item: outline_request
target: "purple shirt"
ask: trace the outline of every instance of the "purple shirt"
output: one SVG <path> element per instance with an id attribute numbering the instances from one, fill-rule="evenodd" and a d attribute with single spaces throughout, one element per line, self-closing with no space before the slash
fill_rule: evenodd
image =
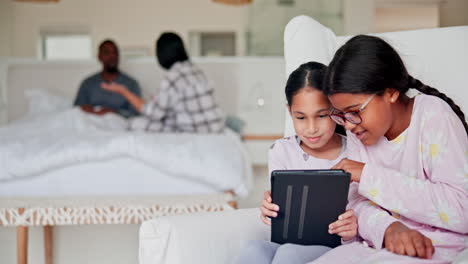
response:
<path id="1" fill-rule="evenodd" d="M 409 127 L 396 138 L 390 141 L 383 137 L 375 145 L 365 146 L 352 134 L 348 132 L 348 147 L 349 159 L 366 163 L 363 170 L 359 184 L 355 183 L 351 184 L 349 207 L 353 208 L 358 218 L 359 234 L 367 243 L 377 249 L 382 249 L 385 230 L 391 223 L 398 221 L 430 238 L 435 248 L 435 253 L 431 261 L 393 254 L 385 250 L 378 250 L 367 248 L 361 244 L 355 243 L 332 250 L 313 263 L 323 263 L 450 263 L 458 253 L 467 248 L 468 238 L 468 138 L 463 124 L 447 103 L 437 97 L 426 95 L 418 95 L 415 99 Z"/>
<path id="2" fill-rule="evenodd" d="M 269 153 L 269 159 L 268 166 L 270 175 L 273 170 L 277 170 L 320 169 L 329 169 L 343 159 L 347 157 L 346 146 L 346 139 L 344 136 L 340 136 L 342 139 L 342 149 L 340 155 L 336 159 L 332 160 L 322 159 L 316 158 L 306 153 L 300 146 L 300 139 L 296 136 L 292 136 L 277 140 L 270 148 Z"/>

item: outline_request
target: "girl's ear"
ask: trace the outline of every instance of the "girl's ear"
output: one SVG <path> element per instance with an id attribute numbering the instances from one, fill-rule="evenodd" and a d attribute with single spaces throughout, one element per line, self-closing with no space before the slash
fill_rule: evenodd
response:
<path id="1" fill-rule="evenodd" d="M 291 115 L 291 108 L 289 104 L 286 104 L 287 109 L 290 115 Z"/>
<path id="2" fill-rule="evenodd" d="M 397 90 L 392 88 L 387 88 L 385 91 L 384 97 L 385 101 L 389 103 L 393 103 L 397 102 L 398 99 L 400 94 L 400 91 Z"/>

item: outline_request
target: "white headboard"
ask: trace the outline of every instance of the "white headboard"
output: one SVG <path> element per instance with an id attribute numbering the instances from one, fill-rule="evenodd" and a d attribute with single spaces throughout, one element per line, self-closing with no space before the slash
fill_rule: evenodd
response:
<path id="1" fill-rule="evenodd" d="M 376 35 L 381 37 L 391 44 L 399 53 L 412 76 L 448 95 L 468 114 L 468 66 L 468 26 L 384 33 Z M 310 61 L 317 61 L 328 65 L 337 49 L 351 37 L 337 37 L 330 30 L 308 16 L 299 16 L 292 19 L 286 27 L 284 35 L 284 47 L 287 76 L 301 64 Z M 293 135 L 294 131 L 291 118 L 287 114 L 285 129 L 285 135 Z"/>
<path id="2" fill-rule="evenodd" d="M 27 109 L 27 102 L 23 92 L 28 89 L 43 89 L 53 93 L 71 98 L 75 97 L 81 82 L 84 78 L 96 72 L 100 69 L 100 65 L 96 62 L 32 62 L 9 63 L 7 69 L 6 96 L 7 94 L 7 117 L 9 121 L 17 119 L 26 113 Z M 239 73 L 239 63 L 218 61 L 210 62 L 205 61 L 198 64 L 206 73 L 213 82 L 215 86 L 215 95 L 224 112 L 228 114 L 234 114 L 237 110 L 237 96 L 240 79 L 238 75 Z M 127 73 L 138 81 L 143 91 L 145 97 L 156 93 L 159 88 L 159 84 L 163 73 L 162 69 L 153 61 L 149 61 L 125 63 L 121 65 L 122 70 Z"/>

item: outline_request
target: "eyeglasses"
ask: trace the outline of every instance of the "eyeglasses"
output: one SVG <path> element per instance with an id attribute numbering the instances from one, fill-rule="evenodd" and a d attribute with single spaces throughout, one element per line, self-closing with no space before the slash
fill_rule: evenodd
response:
<path id="1" fill-rule="evenodd" d="M 331 119 L 335 121 L 338 124 L 344 126 L 346 122 L 347 121 L 353 124 L 359 124 L 363 121 L 362 120 L 359 114 L 359 113 L 363 111 L 365 107 L 369 104 L 376 94 L 371 95 L 367 100 L 359 109 L 350 111 L 343 113 L 333 113 L 333 111 L 330 115 Z"/>

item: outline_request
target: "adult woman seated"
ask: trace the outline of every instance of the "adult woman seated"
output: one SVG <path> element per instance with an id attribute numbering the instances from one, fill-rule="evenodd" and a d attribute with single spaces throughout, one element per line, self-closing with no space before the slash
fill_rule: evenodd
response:
<path id="1" fill-rule="evenodd" d="M 168 71 L 161 81 L 159 94 L 151 100 L 146 102 L 141 98 L 133 93 L 124 86 L 116 83 L 102 83 L 101 87 L 106 90 L 116 92 L 126 98 L 134 108 L 138 110 L 143 116 L 132 119 L 129 126 L 131 130 L 141 130 L 157 132 L 178 132 L 201 133 L 218 133 L 223 131 L 224 127 L 224 122 L 221 111 L 214 99 L 212 86 L 203 72 L 190 61 L 181 38 L 177 34 L 166 32 L 161 35 L 156 43 L 156 54 L 159 64 Z"/>

